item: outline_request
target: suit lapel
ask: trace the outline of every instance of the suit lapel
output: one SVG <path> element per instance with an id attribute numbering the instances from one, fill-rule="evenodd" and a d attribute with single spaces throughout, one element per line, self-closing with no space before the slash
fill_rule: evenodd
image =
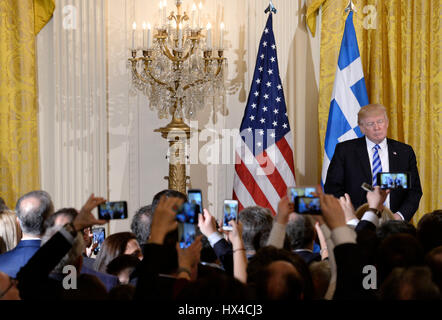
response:
<path id="1" fill-rule="evenodd" d="M 359 141 L 357 145 L 357 152 L 361 166 L 362 166 L 364 175 L 367 180 L 367 182 L 371 182 L 372 180 L 372 175 L 367 148 L 365 137 L 364 135 L 363 137 L 359 139 Z"/>
<path id="2" fill-rule="evenodd" d="M 395 145 L 393 140 L 387 139 L 388 148 L 389 164 L 389 171 L 392 172 L 398 172 L 399 170 L 399 152 L 396 150 Z"/>

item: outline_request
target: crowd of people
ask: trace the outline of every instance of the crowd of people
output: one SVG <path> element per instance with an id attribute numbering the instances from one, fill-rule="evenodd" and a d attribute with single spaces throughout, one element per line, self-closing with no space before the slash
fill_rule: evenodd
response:
<path id="1" fill-rule="evenodd" d="M 155 195 L 151 204 L 140 208 L 133 217 L 130 231 L 112 234 L 106 237 L 97 256 L 93 254 L 96 244 L 92 240 L 91 227 L 105 224 L 106 220 L 97 220 L 92 211 L 106 199 L 91 195 L 81 209 L 65 208 L 55 211 L 50 195 L 43 191 L 35 191 L 25 194 L 17 201 L 15 210 L 10 210 L 0 198 L 0 300 L 130 300 L 211 301 L 236 300 L 243 301 L 336 300 L 349 299 L 372 300 L 440 300 L 442 289 L 442 209 L 425 214 L 416 227 L 409 223 L 374 214 L 370 208 L 382 208 L 388 193 L 377 186 L 366 195 L 366 209 L 358 212 L 354 209 L 348 194 L 339 198 L 324 193 L 318 185 L 316 193 L 320 200 L 321 214 L 308 216 L 295 213 L 293 202 L 286 196 L 279 201 L 277 213 L 274 217 L 269 209 L 257 206 L 247 207 L 238 213 L 238 220 L 229 221 L 232 231 L 222 230 L 222 221 L 217 222 L 214 216 L 205 208 L 198 218 L 197 234 L 191 246 L 182 249 L 178 244 L 176 211 L 188 200 L 186 195 L 174 190 L 164 190 Z"/>

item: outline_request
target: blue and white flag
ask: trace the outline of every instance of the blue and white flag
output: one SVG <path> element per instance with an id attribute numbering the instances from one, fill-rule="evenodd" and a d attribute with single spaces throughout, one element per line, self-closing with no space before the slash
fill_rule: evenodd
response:
<path id="1" fill-rule="evenodd" d="M 322 184 L 324 185 L 326 181 L 327 171 L 335 150 L 337 143 L 363 136 L 357 122 L 357 115 L 361 107 L 369 104 L 361 60 L 357 42 L 356 34 L 353 23 L 353 12 L 351 11 L 348 16 L 345 23 L 345 28 L 341 45 L 333 90 L 331 100 L 325 140 L 325 148 L 323 165 L 322 170 Z"/>

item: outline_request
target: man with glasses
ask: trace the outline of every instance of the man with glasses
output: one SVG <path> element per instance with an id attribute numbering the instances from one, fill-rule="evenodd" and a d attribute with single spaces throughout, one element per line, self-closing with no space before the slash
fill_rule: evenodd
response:
<path id="1" fill-rule="evenodd" d="M 418 208 L 422 192 L 416 161 L 416 157 L 412 147 L 406 144 L 387 138 L 387 131 L 389 123 L 385 106 L 378 104 L 371 104 L 361 108 L 358 114 L 358 124 L 361 131 L 365 136 L 360 138 L 345 141 L 337 144 L 333 157 L 329 166 L 324 187 L 325 193 L 332 194 L 338 197 L 348 194 L 355 209 L 366 202 L 366 192 L 360 186 L 365 182 L 374 186 L 380 185 L 375 175 L 380 172 L 409 172 L 411 188 L 399 190 L 391 190 L 383 204 L 392 211 L 396 220 L 410 221 Z M 382 211 L 384 208 L 370 208 Z"/>

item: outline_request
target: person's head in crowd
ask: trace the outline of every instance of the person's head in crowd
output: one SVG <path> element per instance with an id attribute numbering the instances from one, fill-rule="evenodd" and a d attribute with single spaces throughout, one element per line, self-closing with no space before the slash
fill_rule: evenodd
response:
<path id="1" fill-rule="evenodd" d="M 370 104 L 361 108 L 358 113 L 358 124 L 362 133 L 371 141 L 377 144 L 381 143 L 385 139 L 387 135 L 387 131 L 389 123 L 387 115 L 386 109 L 383 105 L 379 104 Z"/>
<path id="2" fill-rule="evenodd" d="M 52 271 L 53 273 L 62 274 L 64 267 L 70 265 L 74 266 L 77 270 L 81 270 L 82 264 L 82 254 L 84 250 L 84 242 L 81 233 L 78 233 L 75 238 L 72 247 L 69 251 L 60 261 Z M 54 225 L 54 226 L 47 228 L 42 238 L 41 245 L 42 246 L 53 236 L 64 227 L 61 225 Z"/>
<path id="3" fill-rule="evenodd" d="M 260 248 L 255 255 L 251 258 L 247 267 L 247 282 L 255 288 L 257 297 L 267 300 L 311 300 L 314 296 L 312 279 L 307 265 L 302 258 L 295 254 L 284 249 L 278 249 L 271 246 Z"/>
<path id="4" fill-rule="evenodd" d="M 115 301 L 132 301 L 135 295 L 135 290 L 136 290 L 135 286 L 128 284 L 122 284 L 114 287 L 109 291 L 108 296 L 108 300 Z"/>
<path id="5" fill-rule="evenodd" d="M 157 193 L 154 197 L 152 201 L 151 208 L 152 212 L 154 212 L 158 205 L 161 197 L 164 195 L 168 198 L 177 198 L 182 199 L 182 203 L 179 204 L 181 204 L 187 201 L 187 196 L 184 194 L 178 191 L 170 189 L 166 189 Z"/>
<path id="6" fill-rule="evenodd" d="M 442 246 L 440 246 L 433 249 L 427 254 L 425 258 L 426 264 L 431 270 L 432 272 L 433 281 L 438 287 L 441 293 L 442 293 Z"/>
<path id="7" fill-rule="evenodd" d="M 427 267 L 419 266 L 421 267 L 414 266 L 407 268 L 395 268 L 381 286 L 379 294 L 381 300 L 438 300 L 441 298 L 439 289 L 433 281 L 430 269 Z"/>
<path id="8" fill-rule="evenodd" d="M 85 242 L 85 247 L 88 248 L 92 245 L 93 237 L 92 229 L 91 227 L 87 227 L 82 230 L 81 231 L 83 238 L 84 244 Z"/>
<path id="9" fill-rule="evenodd" d="M 407 267 L 424 265 L 424 253 L 421 245 L 417 239 L 411 235 L 400 233 L 391 235 L 382 241 L 378 248 L 377 255 L 378 273 L 381 284 L 394 268 L 399 267 L 407 268 Z"/>
<path id="10" fill-rule="evenodd" d="M 193 301 L 198 302 L 203 301 L 207 302 L 224 301 L 236 301 L 253 300 L 255 296 L 254 292 L 248 287 L 235 278 L 224 273 L 215 273 L 211 272 L 207 276 L 197 279 L 196 281 L 188 282 L 182 290 L 178 294 L 176 298 L 179 301 Z"/>
<path id="11" fill-rule="evenodd" d="M 44 222 L 49 216 L 53 214 L 54 210 L 53 204 L 50 196 L 47 192 L 40 190 L 36 191 L 32 191 L 20 197 L 17 202 L 15 211 L 24 237 L 41 237 L 44 232 Z"/>
<path id="12" fill-rule="evenodd" d="M 324 298 L 329 286 L 331 278 L 331 269 L 330 264 L 328 260 L 319 261 L 313 262 L 309 265 L 309 268 L 313 283 L 315 296 L 316 299 L 324 299 Z"/>
<path id="13" fill-rule="evenodd" d="M 55 225 L 57 225 L 64 226 L 65 224 L 73 222 L 78 213 L 76 209 L 74 208 L 63 208 L 58 210 L 48 217 L 45 221 L 44 226 L 45 224 L 45 229 L 50 228 Z"/>
<path id="14" fill-rule="evenodd" d="M 15 248 L 20 241 L 22 234 L 20 227 L 18 223 L 16 215 L 13 211 L 7 210 L 0 210 L 0 254 L 11 250 Z"/>
<path id="15" fill-rule="evenodd" d="M 3 300 L 21 300 L 20 298 L 19 291 L 17 287 L 17 281 L 8 276 L 7 274 L 1 271 L 0 272 L 0 301 Z"/>
<path id="16" fill-rule="evenodd" d="M 409 234 L 412 236 L 416 236 L 416 228 L 411 224 L 405 221 L 395 220 L 388 220 L 380 225 L 376 230 L 376 235 L 379 241 L 382 241 L 390 235 L 402 233 L 405 234 Z"/>
<path id="17" fill-rule="evenodd" d="M 420 220 L 417 227 L 417 236 L 419 240 L 423 246 L 425 252 L 428 252 L 432 249 L 438 247 L 442 245 L 442 210 L 436 210 L 432 212 L 424 215 Z"/>
<path id="18" fill-rule="evenodd" d="M 1 196 L 0 198 L 0 211 L 5 210 L 9 210 L 9 209 L 6 204 L 3 198 Z"/>
<path id="19" fill-rule="evenodd" d="M 105 286 L 96 276 L 88 274 L 79 274 L 77 280 L 77 289 L 73 290 L 62 290 L 62 295 L 61 299 L 68 301 L 83 301 L 87 300 L 100 301 L 108 300 L 108 294 L 107 290 Z"/>
<path id="20" fill-rule="evenodd" d="M 123 254 L 117 257 L 110 262 L 107 266 L 107 273 L 117 276 L 121 284 L 128 284 L 130 281 L 130 275 L 135 269 L 139 262 L 140 262 L 138 258 L 132 255 Z"/>
<path id="21" fill-rule="evenodd" d="M 301 215 L 296 215 L 296 217 L 289 222 L 286 227 L 286 231 L 287 237 L 290 243 L 290 250 L 303 249 L 308 249 L 313 250 L 314 242 L 316 236 L 316 232 L 314 226 L 309 217 Z"/>
<path id="22" fill-rule="evenodd" d="M 135 234 L 128 232 L 120 232 L 111 235 L 107 237 L 103 243 L 94 263 L 94 270 L 105 273 L 109 263 L 117 257 L 124 254 L 131 255 L 136 257 L 141 260 L 143 256 L 142 255 L 141 249 L 136 238 Z"/>
<path id="23" fill-rule="evenodd" d="M 131 230 L 136 236 L 139 243 L 142 244 L 146 243 L 150 235 L 151 224 L 153 215 L 152 205 L 148 205 L 142 207 L 138 209 L 133 218 L 131 224 Z"/>
<path id="24" fill-rule="evenodd" d="M 258 206 L 252 206 L 244 208 L 238 215 L 238 220 L 242 223 L 243 227 L 243 232 L 242 236 L 247 254 L 249 256 L 253 255 L 260 248 L 266 246 L 269 235 L 273 225 L 273 217 L 269 209 Z"/>

